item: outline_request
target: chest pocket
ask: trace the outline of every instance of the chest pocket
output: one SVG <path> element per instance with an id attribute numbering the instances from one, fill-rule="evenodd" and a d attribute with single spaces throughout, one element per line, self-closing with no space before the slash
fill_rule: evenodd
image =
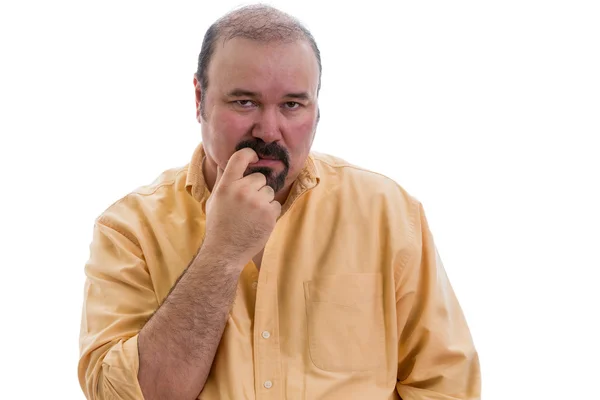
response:
<path id="1" fill-rule="evenodd" d="M 316 280 L 304 282 L 304 289 L 308 327 L 308 337 L 311 359 L 315 366 L 323 370 L 338 372 L 363 371 L 373 370 L 383 364 L 385 357 L 383 302 L 381 274 L 358 274 L 340 274 L 320 277 Z"/>

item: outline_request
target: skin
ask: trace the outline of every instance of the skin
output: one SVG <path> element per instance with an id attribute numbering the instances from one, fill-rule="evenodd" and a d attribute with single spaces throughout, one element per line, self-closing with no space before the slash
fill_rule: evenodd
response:
<path id="1" fill-rule="evenodd" d="M 207 155 L 204 170 L 211 193 L 206 205 L 206 236 L 201 248 L 160 307 L 140 332 L 138 338 L 139 364 L 138 379 L 145 399 L 195 399 L 203 389 L 223 333 L 241 272 L 253 256 L 262 251 L 281 213 L 281 204 L 287 198 L 291 185 L 303 166 L 312 143 L 317 122 L 317 100 L 318 68 L 310 46 L 303 42 L 287 44 L 262 44 L 243 39 L 234 39 L 218 46 L 209 70 L 209 88 L 203 95 L 195 79 L 197 115 L 202 124 L 202 135 Z M 236 152 L 236 145 L 246 140 L 279 146 L 289 154 L 289 173 L 281 190 L 276 193 L 268 183 L 270 173 L 253 173 L 260 154 L 246 147 Z M 280 161 L 266 164 L 273 174 L 281 173 L 284 167 Z M 200 98 L 206 95 L 206 120 L 200 114 Z M 249 93 L 230 95 L 237 88 Z M 302 94 L 301 99 L 288 94 Z"/>
<path id="2" fill-rule="evenodd" d="M 219 45 L 209 66 L 209 82 L 206 93 L 202 93 L 199 82 L 194 78 L 196 93 L 196 116 L 202 127 L 202 139 L 206 155 L 204 174 L 210 190 L 214 184 L 218 166 L 223 169 L 239 143 L 245 140 L 261 141 L 274 144 L 286 150 L 290 157 L 290 169 L 283 188 L 276 195 L 276 200 L 283 204 L 287 198 L 292 184 L 302 170 L 313 142 L 317 124 L 318 104 L 317 94 L 319 73 L 317 61 L 309 44 L 303 41 L 291 43 L 261 43 L 242 38 L 234 38 L 223 45 Z M 200 100 L 203 95 L 205 103 L 205 120 L 200 113 Z M 283 171 L 283 164 L 272 165 L 274 174 Z M 303 99 L 289 95 L 302 94 Z M 237 89 L 247 93 L 232 93 Z"/>

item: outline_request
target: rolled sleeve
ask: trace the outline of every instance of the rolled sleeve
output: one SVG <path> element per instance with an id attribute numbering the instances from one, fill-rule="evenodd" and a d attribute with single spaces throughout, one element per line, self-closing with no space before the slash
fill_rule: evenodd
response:
<path id="1" fill-rule="evenodd" d="M 87 398 L 91 400 L 116 399 L 122 400 L 143 399 L 137 376 L 139 367 L 138 340 L 138 333 L 157 307 L 157 301 L 140 247 L 133 236 L 111 222 L 109 218 L 101 218 L 95 224 L 89 259 L 85 267 L 86 277 L 80 336 L 80 357 L 78 371 L 80 384 Z"/>
<path id="2" fill-rule="evenodd" d="M 480 372 L 479 361 L 466 320 L 447 276 L 436 248 L 421 204 L 417 202 L 414 223 L 416 250 L 413 255 L 401 268 L 396 288 L 398 331 L 400 335 L 398 361 L 397 391 L 403 400 L 471 400 L 480 399 Z"/>
<path id="3" fill-rule="evenodd" d="M 113 345 L 106 355 L 102 363 L 102 369 L 98 386 L 98 398 L 103 399 L 143 399 L 143 397 L 137 377 L 139 367 L 138 346 L 137 348 L 138 337 L 137 335 L 124 341 L 119 341 L 117 344 Z"/>

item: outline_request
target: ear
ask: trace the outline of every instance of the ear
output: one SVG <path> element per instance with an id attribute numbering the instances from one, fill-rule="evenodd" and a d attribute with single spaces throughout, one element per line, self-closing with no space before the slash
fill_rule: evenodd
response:
<path id="1" fill-rule="evenodd" d="M 201 123 L 202 117 L 200 108 L 202 95 L 200 82 L 197 76 L 194 72 L 193 85 L 194 83 L 195 93 L 196 115 L 196 119 L 197 119 L 199 123 Z"/>

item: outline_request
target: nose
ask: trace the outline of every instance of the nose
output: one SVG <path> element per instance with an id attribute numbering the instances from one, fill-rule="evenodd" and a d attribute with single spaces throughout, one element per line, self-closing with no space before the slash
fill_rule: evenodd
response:
<path id="1" fill-rule="evenodd" d="M 279 117 L 280 117 L 279 112 L 275 107 L 264 107 L 260 113 L 258 113 L 256 122 L 252 133 L 254 137 L 259 138 L 266 143 L 276 142 L 281 139 L 281 133 Z"/>

